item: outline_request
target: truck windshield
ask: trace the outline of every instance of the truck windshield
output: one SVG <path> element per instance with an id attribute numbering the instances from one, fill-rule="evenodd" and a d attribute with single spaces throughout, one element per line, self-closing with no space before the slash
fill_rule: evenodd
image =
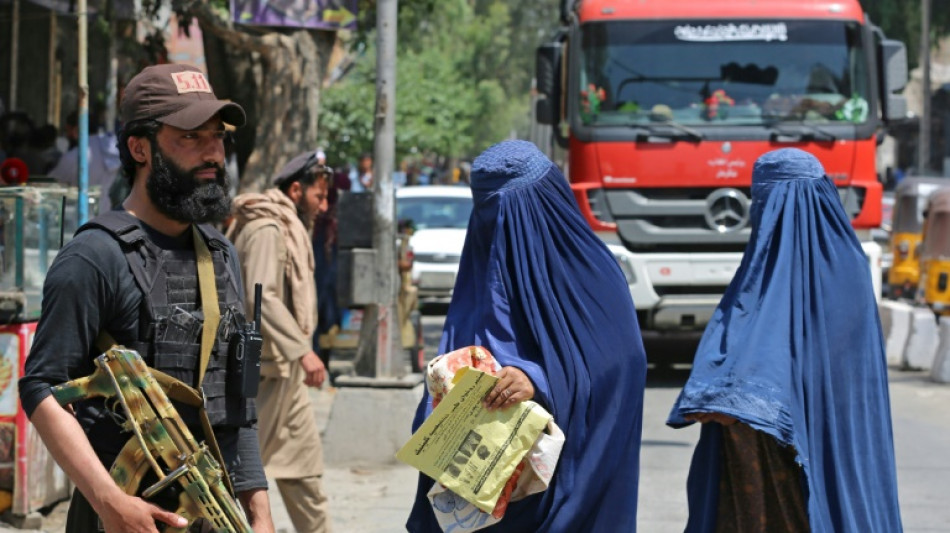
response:
<path id="1" fill-rule="evenodd" d="M 751 21 L 694 20 L 688 21 L 617 21 L 588 23 L 582 26 L 579 82 L 576 94 L 578 113 L 583 124 L 594 126 L 648 126 L 666 121 L 691 126 L 714 125 L 773 125 L 780 122 L 823 124 L 866 122 L 869 115 L 869 79 L 859 23 L 840 21 Z"/>

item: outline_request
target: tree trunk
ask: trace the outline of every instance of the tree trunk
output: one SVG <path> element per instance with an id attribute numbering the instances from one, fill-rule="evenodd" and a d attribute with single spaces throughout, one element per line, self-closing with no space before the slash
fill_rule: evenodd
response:
<path id="1" fill-rule="evenodd" d="M 203 33 L 210 81 L 218 97 L 232 99 L 243 106 L 247 114 L 247 125 L 236 132 L 236 145 L 240 174 L 239 192 L 258 192 L 270 187 L 270 178 L 291 158 L 302 152 L 316 149 L 317 129 L 321 90 L 328 73 L 329 60 L 336 38 L 336 32 L 310 30 L 272 29 L 266 33 L 251 34 L 256 28 L 240 29 L 216 16 L 205 2 L 195 2 L 189 8 L 199 21 Z"/>

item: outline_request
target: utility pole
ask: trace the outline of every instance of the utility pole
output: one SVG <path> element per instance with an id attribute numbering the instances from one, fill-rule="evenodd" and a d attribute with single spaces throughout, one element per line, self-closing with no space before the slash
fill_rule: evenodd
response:
<path id="1" fill-rule="evenodd" d="M 372 311 L 364 315 L 360 344 L 363 350 L 375 344 L 375 378 L 398 378 L 402 367 L 398 354 L 402 353 L 401 331 L 396 303 L 398 290 L 395 239 L 395 198 L 392 177 L 395 155 L 396 56 L 398 0 L 378 0 L 377 5 L 377 63 L 376 104 L 374 118 L 374 148 L 373 189 L 374 196 L 373 245 L 376 252 L 376 305 L 368 306 Z M 375 338 L 370 338 L 372 333 L 371 328 L 375 328 Z"/>
<path id="2" fill-rule="evenodd" d="M 88 128 L 89 120 L 88 57 L 88 15 L 87 0 L 77 0 L 78 30 L 78 118 L 79 136 L 78 151 L 79 159 L 78 224 L 82 226 L 88 219 L 89 202 L 88 197 Z"/>
<path id="3" fill-rule="evenodd" d="M 922 70 L 922 107 L 919 125 L 918 160 L 918 175 L 927 175 L 930 170 L 931 108 L 930 43 L 930 24 L 931 0 L 921 0 L 921 35 L 920 54 Z"/>
<path id="4" fill-rule="evenodd" d="M 48 53 L 47 62 L 48 68 L 47 111 L 46 122 L 49 124 L 59 124 L 59 116 L 57 104 L 58 98 L 56 86 L 59 67 L 56 57 L 56 51 L 58 42 L 57 35 L 57 29 L 58 23 L 56 10 L 51 9 L 49 15 L 49 24 Z"/>
<path id="5" fill-rule="evenodd" d="M 398 316 L 396 292 L 398 288 L 395 246 L 395 200 L 392 177 L 395 156 L 396 34 L 398 0 L 377 0 L 377 66 L 376 103 L 374 119 L 373 215 L 372 242 L 374 257 L 372 297 L 363 301 L 376 301 L 364 307 L 356 360 L 357 371 L 361 369 L 363 363 L 374 364 L 375 368 L 355 376 L 339 376 L 334 382 L 338 389 L 327 435 L 337 435 L 337 443 L 330 439 L 325 441 L 324 454 L 338 461 L 385 461 L 391 459 L 405 438 L 405 424 L 400 418 L 411 417 L 418 403 L 422 375 L 403 372 L 405 358 L 396 355 L 403 353 Z M 352 274 L 354 279 L 366 279 L 366 275 L 359 276 L 355 247 Z M 352 424 L 353 419 L 367 421 L 363 424 Z M 341 422 L 334 428 L 334 420 Z"/>
<path id="6" fill-rule="evenodd" d="M 109 0 L 108 5 L 108 12 L 110 32 L 110 36 L 108 48 L 108 55 L 109 63 L 105 88 L 105 101 L 104 130 L 111 133 L 115 131 L 115 127 L 117 115 L 117 86 L 118 64 L 118 28 L 116 12 L 116 0 Z"/>
<path id="7" fill-rule="evenodd" d="M 13 0 L 11 12 L 11 22 L 10 35 L 11 39 L 10 60 L 10 78 L 9 101 L 9 111 L 16 111 L 18 106 L 17 97 L 18 71 L 18 63 L 20 12 L 20 0 Z"/>

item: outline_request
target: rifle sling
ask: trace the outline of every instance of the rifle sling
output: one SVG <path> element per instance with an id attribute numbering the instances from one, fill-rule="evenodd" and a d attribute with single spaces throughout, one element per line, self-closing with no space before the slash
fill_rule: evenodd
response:
<path id="1" fill-rule="evenodd" d="M 199 388 L 203 380 L 217 333 L 220 317 L 220 312 L 215 285 L 215 277 L 211 254 L 202 236 L 195 225 L 192 225 L 193 239 L 197 260 L 198 277 L 201 300 L 201 305 L 204 315 L 204 321 L 202 329 L 200 361 L 197 381 Z"/>
<path id="2" fill-rule="evenodd" d="M 196 225 L 192 224 L 193 241 L 196 254 L 198 277 L 202 309 L 204 313 L 204 321 L 202 329 L 201 348 L 197 380 L 198 388 L 197 393 L 201 394 L 201 387 L 215 341 L 220 320 L 220 315 L 212 256 L 203 238 Z M 212 451 L 217 458 L 221 466 L 226 485 L 231 495 L 236 497 L 232 483 L 228 474 L 226 465 L 213 432 L 206 410 L 203 395 L 201 395 L 199 411 L 200 418 L 207 440 Z M 170 380 L 175 379 L 167 376 Z"/>

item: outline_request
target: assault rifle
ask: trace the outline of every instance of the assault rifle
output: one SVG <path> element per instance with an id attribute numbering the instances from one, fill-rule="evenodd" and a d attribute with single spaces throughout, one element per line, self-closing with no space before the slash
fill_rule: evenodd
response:
<path id="1" fill-rule="evenodd" d="M 64 383 L 53 388 L 54 397 L 64 406 L 80 400 L 96 397 L 111 399 L 111 410 L 126 417 L 122 428 L 133 433 L 109 471 L 113 479 L 126 494 L 137 495 L 144 477 L 151 471 L 159 481 L 141 491 L 141 497 L 147 499 L 177 484 L 180 488 L 176 513 L 187 519 L 189 525 L 182 528 L 166 527 L 165 532 L 185 532 L 192 523 L 199 519 L 207 520 L 214 533 L 252 533 L 251 527 L 225 486 L 224 471 L 204 443 L 199 445 L 170 401 L 163 383 L 158 382 L 137 351 L 115 347 L 98 357 L 96 363 L 97 368 L 91 375 Z"/>

